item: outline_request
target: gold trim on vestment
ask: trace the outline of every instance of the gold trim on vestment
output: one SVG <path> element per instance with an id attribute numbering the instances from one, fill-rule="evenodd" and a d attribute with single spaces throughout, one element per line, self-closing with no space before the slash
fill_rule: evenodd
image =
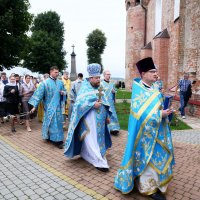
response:
<path id="1" fill-rule="evenodd" d="M 140 118 L 143 113 L 152 102 L 155 98 L 157 95 L 158 97 L 159 92 L 155 92 L 145 103 L 139 110 L 137 113 L 138 118 L 136 119 L 140 119 Z"/>
<path id="2" fill-rule="evenodd" d="M 149 162 L 148 164 L 159 174 L 164 174 L 167 170 L 173 158 L 171 155 L 170 156 L 163 170 L 161 172 L 153 163 Z"/>
<path id="3" fill-rule="evenodd" d="M 162 146 L 168 153 L 171 153 L 167 146 L 160 140 L 156 138 L 156 142 Z"/>
<path id="4" fill-rule="evenodd" d="M 138 117 L 137 113 L 133 112 L 131 108 L 130 110 L 130 114 L 135 118 L 138 119 Z"/>
<path id="5" fill-rule="evenodd" d="M 165 146 L 166 145 L 161 142 L 163 141 L 160 141 L 160 140 L 156 138 L 156 142 L 162 146 L 160 147 L 163 147 L 170 155 L 170 156 L 165 166 L 161 172 L 154 164 L 150 162 L 149 164 L 158 174 L 162 174 L 165 173 L 169 166 L 173 158 L 173 156 L 169 149 Z"/>
<path id="6" fill-rule="evenodd" d="M 120 169 L 124 170 L 127 169 L 133 160 L 133 155 L 131 158 L 125 166 L 120 166 Z"/>
<path id="7" fill-rule="evenodd" d="M 158 188 L 155 188 L 154 190 L 147 192 L 141 193 L 140 191 L 140 194 L 148 196 L 153 194 L 157 192 L 158 190 Z"/>
<path id="8" fill-rule="evenodd" d="M 150 162 L 147 164 L 159 174 L 161 174 L 161 171 L 156 167 L 155 166 L 153 163 Z"/>
<path id="9" fill-rule="evenodd" d="M 156 90 L 150 90 L 152 91 L 147 90 L 144 86 L 143 88 L 142 85 L 136 82 L 135 82 L 140 88 L 144 89 L 149 92 L 154 92 L 152 96 L 151 94 L 151 97 L 148 99 L 147 100 L 139 110 L 137 113 L 135 112 L 131 109 L 130 112 L 137 120 L 139 120 L 143 113 L 152 102 L 156 96 L 157 96 L 161 93 Z"/>
<path id="10" fill-rule="evenodd" d="M 147 122 L 152 116 L 152 115 L 155 111 L 156 110 L 157 110 L 160 105 L 160 102 L 157 102 L 154 107 L 150 112 L 146 118 L 143 122 L 141 126 L 140 125 L 140 129 L 136 138 L 136 139 L 133 151 L 135 150 L 142 133 L 142 131 Z M 132 157 L 125 166 L 120 166 L 120 169 L 124 169 L 123 170 L 128 168 L 133 159 L 134 154 L 133 156 L 132 154 Z M 151 156 L 150 157 L 151 159 Z"/>
<path id="11" fill-rule="evenodd" d="M 142 131 L 146 124 L 148 120 L 152 117 L 153 113 L 157 110 L 160 104 L 160 102 L 157 102 L 152 110 L 151 110 L 146 118 L 143 122 L 141 126 L 140 125 L 140 129 L 136 138 L 136 140 L 134 145 L 134 149 L 135 151 L 137 144 L 138 146 L 138 142 L 141 136 Z"/>
<path id="12" fill-rule="evenodd" d="M 150 162 L 150 160 L 152 156 L 156 142 L 156 141 L 157 140 L 155 139 L 152 146 L 153 146 L 153 150 L 152 150 L 146 163 L 148 164 L 146 166 L 141 173 L 138 175 L 141 175 L 145 170 Z M 162 113 L 160 113 L 160 122 L 158 126 L 159 127 L 160 127 L 160 123 L 162 122 Z M 156 137 L 157 138 L 158 134 L 159 128 L 158 128 L 156 132 L 155 138 Z"/>
<path id="13" fill-rule="evenodd" d="M 158 187 L 162 187 L 169 183 L 173 177 L 173 175 L 170 175 L 167 179 L 162 182 L 161 182 L 159 186 L 153 190 L 149 192 L 141 193 L 140 191 L 141 194 L 146 195 L 151 195 L 157 192 L 159 189 Z M 164 194 L 167 192 L 162 192 L 160 193 Z"/>
<path id="14" fill-rule="evenodd" d="M 167 178 L 167 179 L 160 183 L 160 187 L 164 186 L 169 183 L 172 179 L 173 178 L 173 174 L 171 175 Z"/>
<path id="15" fill-rule="evenodd" d="M 171 181 L 173 177 L 173 175 L 170 175 L 167 179 L 160 183 L 159 187 L 162 187 L 169 183 Z M 152 195 L 152 194 L 157 192 L 159 190 L 158 187 L 153 190 L 149 192 L 141 193 L 140 191 L 140 194 L 147 196 Z M 124 192 L 116 187 L 114 186 L 115 189 L 119 191 L 123 194 L 127 194 L 131 192 L 133 190 L 134 186 L 130 187 L 132 188 L 126 192 Z M 167 192 L 162 192 L 160 193 L 164 194 Z"/>

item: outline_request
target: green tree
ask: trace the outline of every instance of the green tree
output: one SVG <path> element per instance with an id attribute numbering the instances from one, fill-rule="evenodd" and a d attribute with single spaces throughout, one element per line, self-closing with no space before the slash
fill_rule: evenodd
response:
<path id="1" fill-rule="evenodd" d="M 66 64 L 65 59 L 65 55 L 66 53 L 63 48 L 64 40 L 64 26 L 62 22 L 60 22 L 60 17 L 56 12 L 52 11 L 48 11 L 37 15 L 33 23 L 33 27 L 31 28 L 32 34 L 29 40 L 29 44 L 28 44 L 24 59 L 24 66 L 31 70 L 35 72 L 45 73 L 49 72 L 50 67 L 54 65 L 56 65 L 60 70 L 64 69 Z"/>
<path id="2" fill-rule="evenodd" d="M 0 0 L 0 71 L 4 67 L 8 69 L 15 65 L 18 65 L 20 62 L 22 57 L 22 53 L 26 43 L 27 43 L 27 36 L 26 34 L 31 24 L 33 16 L 28 12 L 30 5 L 28 0 Z"/>
<path id="3" fill-rule="evenodd" d="M 101 30 L 97 29 L 93 31 L 87 36 L 86 43 L 88 47 L 87 52 L 88 60 L 88 64 L 93 63 L 99 63 L 102 67 L 102 72 L 103 70 L 102 61 L 101 57 L 101 53 L 102 55 L 106 46 L 106 42 L 107 40 L 104 33 Z"/>

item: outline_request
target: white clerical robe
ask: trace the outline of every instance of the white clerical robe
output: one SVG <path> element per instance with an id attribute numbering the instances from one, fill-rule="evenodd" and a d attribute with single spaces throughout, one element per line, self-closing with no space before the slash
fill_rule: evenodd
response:
<path id="1" fill-rule="evenodd" d="M 102 155 L 101 156 L 99 145 L 97 141 L 97 134 L 95 110 L 91 110 L 87 115 L 85 118 L 86 123 L 89 129 L 89 133 L 86 136 L 83 141 L 81 152 L 81 157 L 93 165 L 93 166 L 103 168 L 109 168 L 105 155 L 103 158 Z"/>

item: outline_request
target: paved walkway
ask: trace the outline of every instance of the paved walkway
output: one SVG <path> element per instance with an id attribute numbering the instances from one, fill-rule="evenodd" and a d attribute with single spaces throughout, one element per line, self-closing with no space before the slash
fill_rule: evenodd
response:
<path id="1" fill-rule="evenodd" d="M 140 200 L 144 200 L 149 198 L 140 195 L 136 190 L 127 195 L 123 195 L 113 188 L 113 180 L 117 170 L 120 165 L 126 141 L 127 132 L 122 130 L 120 136 L 112 138 L 113 142 L 113 146 L 106 155 L 110 166 L 110 171 L 106 174 L 99 171 L 79 157 L 69 160 L 63 156 L 63 151 L 57 148 L 51 144 L 42 140 L 40 131 L 42 126 L 37 121 L 33 120 L 31 133 L 27 133 L 24 126 L 17 125 L 17 132 L 14 134 L 10 132 L 10 128 L 8 123 L 0 125 L 0 199 L 20 200 L 27 199 L 56 199 L 60 200 L 65 199 L 100 199 L 104 200 L 108 199 L 121 200 L 133 199 Z M 200 200 L 200 155 L 200 130 L 194 129 L 183 131 L 174 131 L 173 136 L 176 165 L 174 169 L 174 177 L 169 185 L 167 195 L 167 200 Z"/>
<path id="2" fill-rule="evenodd" d="M 181 117 L 179 118 L 191 127 L 191 128 L 196 129 L 200 129 L 200 118 L 198 118 L 190 116 L 186 116 L 186 119 L 182 119 Z"/>
<path id="3" fill-rule="evenodd" d="M 179 142 L 190 144 L 193 144 L 200 145 L 200 129 L 193 130 L 193 129 L 189 131 L 188 130 L 174 131 L 172 132 L 173 136 L 173 140 Z"/>
<path id="4" fill-rule="evenodd" d="M 1 179 L 0 188 L 0 199 L 10 199 L 14 200 L 15 199 L 24 200 L 28 199 L 43 200 L 41 199 L 50 200 L 66 200 L 64 199 L 88 200 L 93 199 L 92 197 L 74 187 L 74 186 L 63 180 L 34 162 L 30 159 L 7 144 L 3 141 L 0 141 L 0 168 L 1 170 L 0 175 Z"/>

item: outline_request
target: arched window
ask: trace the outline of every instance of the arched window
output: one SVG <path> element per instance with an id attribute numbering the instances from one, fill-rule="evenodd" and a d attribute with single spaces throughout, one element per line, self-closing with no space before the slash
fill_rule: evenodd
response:
<path id="1" fill-rule="evenodd" d="M 174 3 L 174 20 L 175 20 L 179 17 L 180 9 L 180 0 L 175 0 Z"/>
<path id="2" fill-rule="evenodd" d="M 156 0 L 155 15 L 155 35 L 157 35 L 160 31 L 161 33 L 162 27 L 162 0 Z"/>
<path id="3" fill-rule="evenodd" d="M 129 1 L 128 1 L 126 5 L 126 10 L 128 10 L 130 8 L 131 4 Z"/>
<path id="4" fill-rule="evenodd" d="M 135 0 L 135 6 L 139 5 L 140 4 L 140 0 Z"/>

